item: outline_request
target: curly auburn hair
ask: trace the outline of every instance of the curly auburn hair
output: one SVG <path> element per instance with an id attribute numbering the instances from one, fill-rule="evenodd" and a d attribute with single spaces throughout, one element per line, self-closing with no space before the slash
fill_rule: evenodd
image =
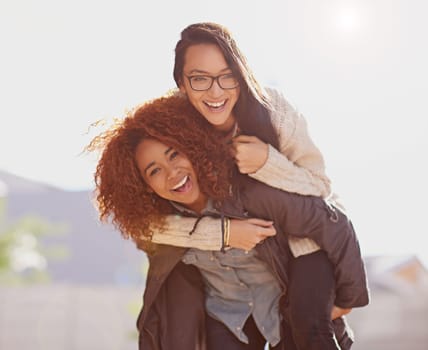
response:
<path id="1" fill-rule="evenodd" d="M 228 194 L 233 165 L 228 148 L 220 136 L 185 98 L 177 94 L 164 96 L 147 102 L 128 113 L 124 120 L 119 121 L 108 130 L 95 137 L 87 147 L 88 151 L 101 150 L 101 157 L 97 165 L 94 176 L 96 187 L 96 198 L 100 219 L 104 221 L 111 221 L 126 239 L 132 238 L 139 248 L 147 252 L 153 251 L 153 247 L 150 241 L 153 229 L 161 229 L 166 215 L 173 212 L 170 203 L 152 192 L 141 176 L 135 160 L 135 152 L 138 145 L 142 140 L 148 138 L 155 139 L 179 151 L 188 157 L 194 168 L 202 192 L 214 200 L 224 199 Z"/>

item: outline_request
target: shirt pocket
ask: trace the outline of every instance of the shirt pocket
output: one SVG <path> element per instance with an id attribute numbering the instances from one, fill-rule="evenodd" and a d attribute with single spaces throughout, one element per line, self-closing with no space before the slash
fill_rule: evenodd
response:
<path id="1" fill-rule="evenodd" d="M 197 265 L 198 258 L 197 260 L 196 254 L 192 253 L 187 253 L 183 256 L 182 261 L 184 263 L 190 265 Z"/>

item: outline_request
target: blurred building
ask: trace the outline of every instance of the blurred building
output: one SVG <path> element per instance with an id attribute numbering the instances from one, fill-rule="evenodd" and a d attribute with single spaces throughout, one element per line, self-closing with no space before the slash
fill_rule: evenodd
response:
<path id="1" fill-rule="evenodd" d="M 0 286 L 0 350 L 20 350 L 24 349 L 41 350 L 133 350 L 137 349 L 136 314 L 141 305 L 142 288 L 133 287 L 101 286 L 84 286 L 51 284 L 22 287 Z"/>
<path id="2" fill-rule="evenodd" d="M 393 257 L 366 257 L 366 264 L 371 293 L 371 304 L 365 308 L 353 310 L 348 319 L 355 333 L 356 341 L 353 350 L 373 349 L 380 350 L 428 350 L 428 272 L 417 257 L 413 256 Z"/>

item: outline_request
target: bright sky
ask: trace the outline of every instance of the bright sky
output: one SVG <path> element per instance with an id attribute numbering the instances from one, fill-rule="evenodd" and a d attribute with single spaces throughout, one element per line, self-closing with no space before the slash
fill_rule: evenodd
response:
<path id="1" fill-rule="evenodd" d="M 181 30 L 190 23 L 209 20 L 221 23 L 230 28 L 258 77 L 264 84 L 279 87 L 307 118 L 312 137 L 324 153 L 334 186 L 350 211 L 365 254 L 399 254 L 416 253 L 428 263 L 428 250 L 422 240 L 427 233 L 428 163 L 428 109 L 426 105 L 428 73 L 427 20 L 428 2 L 421 0 L 323 0 L 239 1 L 221 0 L 205 3 L 199 0 L 146 2 L 126 0 L 116 1 L 0 0 L 0 7 L 0 169 L 22 176 L 72 190 L 91 188 L 96 158 L 79 154 L 94 134 L 85 134 L 89 124 L 99 119 L 122 115 L 125 110 L 147 99 L 158 96 L 174 86 L 172 77 L 173 49 Z"/>

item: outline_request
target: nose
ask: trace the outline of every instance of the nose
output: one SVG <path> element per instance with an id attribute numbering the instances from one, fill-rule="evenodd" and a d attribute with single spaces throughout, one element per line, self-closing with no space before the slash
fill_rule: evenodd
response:
<path id="1" fill-rule="evenodd" d="M 172 179 L 176 177 L 178 172 L 178 168 L 172 164 L 170 164 L 167 169 L 167 176 L 168 180 Z"/>
<path id="2" fill-rule="evenodd" d="M 214 97 L 219 96 L 223 93 L 223 89 L 220 86 L 218 82 L 218 79 L 215 79 L 210 89 L 209 90 L 210 95 Z"/>

